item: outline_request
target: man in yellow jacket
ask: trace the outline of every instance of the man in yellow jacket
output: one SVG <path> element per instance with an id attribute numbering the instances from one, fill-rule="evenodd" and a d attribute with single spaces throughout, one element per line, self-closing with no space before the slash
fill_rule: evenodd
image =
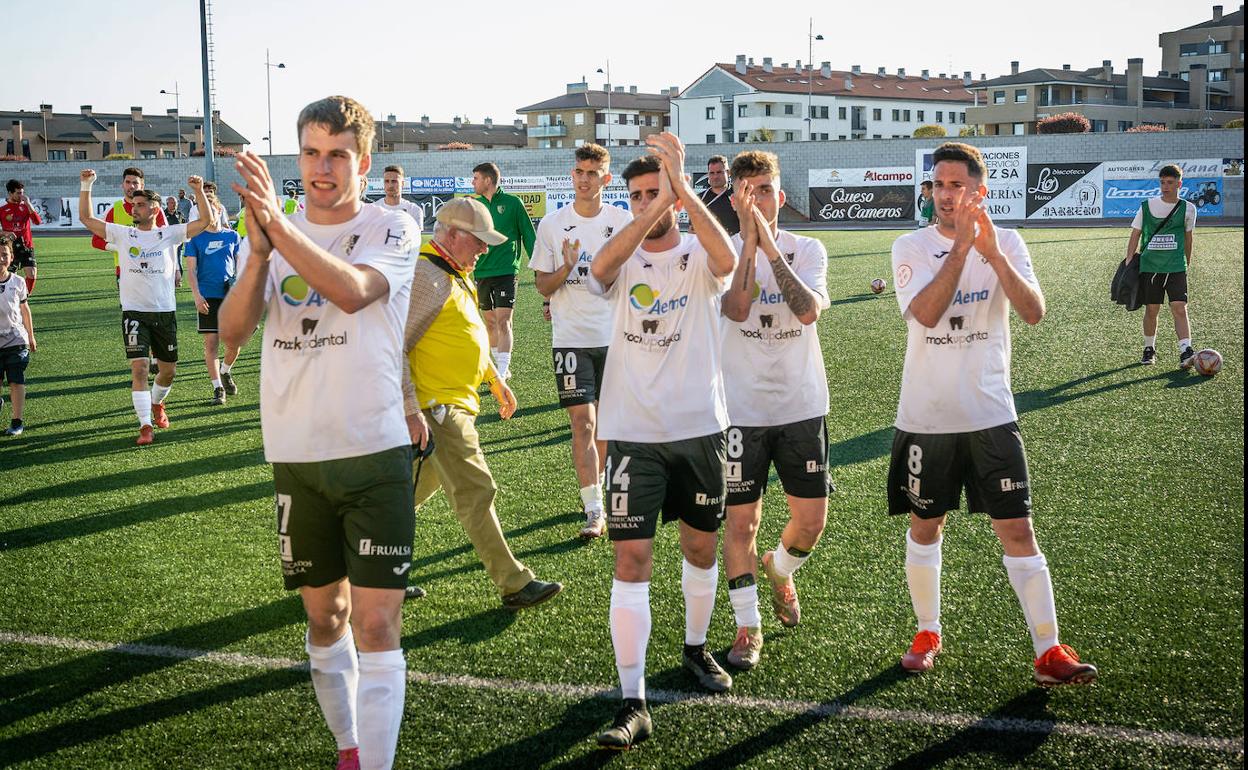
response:
<path id="1" fill-rule="evenodd" d="M 503 607 L 514 610 L 535 606 L 562 591 L 560 583 L 536 580 L 533 572 L 515 559 L 503 535 L 494 505 L 497 490 L 480 446 L 475 419 L 480 410 L 479 385 L 488 381 L 503 419 L 509 419 L 516 410 L 515 396 L 497 372 L 489 354 L 489 338 L 478 307 L 476 288 L 471 273 L 479 256 L 492 245 L 504 242 L 505 236 L 494 230 L 489 212 L 477 199 L 461 198 L 446 202 L 439 211 L 431 241 L 422 248 L 416 264 L 408 317 L 405 326 L 404 351 L 409 363 L 404 372 L 405 413 L 413 444 L 423 455 L 432 441 L 433 448 L 428 461 L 422 461 L 415 494 L 417 508 L 441 486 L 488 574 L 502 595 Z M 423 595 L 419 588 L 409 586 L 409 596 Z"/>

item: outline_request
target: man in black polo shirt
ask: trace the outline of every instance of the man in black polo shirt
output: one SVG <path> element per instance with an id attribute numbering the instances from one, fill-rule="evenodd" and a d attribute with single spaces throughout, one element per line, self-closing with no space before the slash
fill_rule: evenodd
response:
<path id="1" fill-rule="evenodd" d="M 708 161 L 707 182 L 709 188 L 698 196 L 710 212 L 724 228 L 730 237 L 738 233 L 740 229 L 738 217 L 731 204 L 733 189 L 729 183 L 726 166 L 727 160 L 723 155 L 714 155 Z"/>

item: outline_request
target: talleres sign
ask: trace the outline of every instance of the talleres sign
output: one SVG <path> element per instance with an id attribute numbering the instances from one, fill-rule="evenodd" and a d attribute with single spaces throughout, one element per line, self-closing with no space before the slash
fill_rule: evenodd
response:
<path id="1" fill-rule="evenodd" d="M 913 167 L 896 167 L 851 168 L 845 169 L 810 169 L 809 174 L 810 219 L 817 222 L 901 221 L 914 219 L 915 201 L 912 193 L 915 173 Z"/>

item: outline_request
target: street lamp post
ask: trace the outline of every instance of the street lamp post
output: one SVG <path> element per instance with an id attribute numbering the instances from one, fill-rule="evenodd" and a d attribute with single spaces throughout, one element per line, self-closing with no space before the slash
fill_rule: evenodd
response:
<path id="1" fill-rule="evenodd" d="M 813 33 L 813 17 L 810 17 L 808 31 L 808 57 L 807 66 L 808 96 L 807 115 L 806 119 L 807 125 L 807 141 L 813 140 L 813 117 L 812 113 L 813 93 L 813 42 L 816 40 L 824 41 L 824 37 L 820 34 L 817 35 Z"/>
<path id="2" fill-rule="evenodd" d="M 266 92 L 268 127 L 268 137 L 267 135 L 269 155 L 273 155 L 272 144 L 272 123 L 271 100 L 271 70 L 275 68 L 284 70 L 287 66 L 283 63 L 272 64 L 270 61 L 269 49 L 266 48 Z"/>
<path id="3" fill-rule="evenodd" d="M 611 141 L 611 116 L 610 112 L 611 106 L 611 87 L 612 89 L 609 58 L 606 63 L 606 69 L 598 68 L 596 73 L 601 73 L 605 75 L 606 79 L 606 93 L 607 97 L 606 104 L 606 115 L 607 137 L 606 146 L 610 147 Z"/>
<path id="4" fill-rule="evenodd" d="M 160 94 L 175 95 L 175 109 L 177 140 L 177 156 L 182 158 L 182 138 L 180 126 L 180 92 L 176 79 L 175 82 L 175 87 L 172 92 L 165 89 L 161 89 Z"/>

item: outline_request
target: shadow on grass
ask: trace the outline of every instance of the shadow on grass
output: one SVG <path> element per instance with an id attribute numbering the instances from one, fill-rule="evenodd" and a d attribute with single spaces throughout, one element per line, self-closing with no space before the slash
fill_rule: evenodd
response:
<path id="1" fill-rule="evenodd" d="M 248 678 L 146 704 L 60 724 L 0 741 L 0 758 L 20 758 L 27 761 L 70 747 L 114 736 L 131 729 L 214 705 L 254 696 L 308 682 L 307 672 L 292 669 L 264 672 Z M 94 652 L 62 663 L 0 677 L 0 725 L 8 725 L 63 707 L 96 693 L 170 668 L 185 662 L 181 657 L 142 656 L 141 650 L 111 651 Z M 129 644 L 166 648 L 217 650 L 250 637 L 303 622 L 304 616 L 299 598 L 293 594 L 276 601 L 199 624 L 182 627 L 135 640 Z"/>
<path id="2" fill-rule="evenodd" d="M 830 306 L 835 306 L 847 304 L 851 304 L 880 298 L 885 295 L 876 295 L 872 293 L 863 293 L 830 301 Z"/>
<path id="3" fill-rule="evenodd" d="M 213 491 L 157 500 L 144 499 L 135 504 L 112 510 L 87 514 L 69 519 L 59 519 L 43 524 L 0 532 L 0 554 L 53 542 L 81 537 L 123 527 L 160 520 L 184 514 L 210 510 L 214 508 L 271 497 L 273 492 L 272 481 L 265 481 Z"/>
<path id="4" fill-rule="evenodd" d="M 556 402 L 521 408 L 510 418 L 511 422 L 530 416 L 546 412 L 562 410 L 563 406 Z M 502 421 L 492 403 L 488 409 L 483 403 L 482 411 L 475 422 L 479 425 L 488 424 Z M 488 396 L 483 396 L 484 402 Z"/>
<path id="5" fill-rule="evenodd" d="M 546 429 L 516 436 L 504 436 L 480 441 L 480 444 L 483 448 L 489 446 L 542 436 L 548 436 L 554 433 L 561 433 L 565 439 L 570 435 L 570 428 L 566 425 L 557 425 Z"/>
<path id="6" fill-rule="evenodd" d="M 450 767 L 450 770 L 467 770 L 471 768 L 507 768 L 545 766 L 561 757 L 580 744 L 590 741 L 586 736 L 593 736 L 610 722 L 619 704 L 602 698 L 588 697 L 567 705 L 557 721 L 537 733 L 496 748 Z M 558 768 L 599 768 L 609 763 L 619 754 L 612 752 L 595 751 L 591 754 L 558 764 Z"/>
<path id="7" fill-rule="evenodd" d="M 991 756 L 994 764 L 1021 764 L 1047 741 L 1055 725 L 1055 718 L 1048 710 L 1049 692 L 1035 688 L 1000 706 L 977 722 L 962 729 L 948 738 L 900 760 L 889 767 L 893 770 L 916 770 L 933 767 L 974 754 Z M 1029 729 L 1021 729 L 1023 725 L 1015 724 L 1012 731 L 1010 723 L 1015 720 L 1027 720 Z"/>
<path id="8" fill-rule="evenodd" d="M 401 646 L 405 649 L 415 649 L 445 641 L 456 641 L 461 644 L 469 645 L 487 641 L 501 634 L 516 621 L 517 612 L 498 606 L 467 617 L 458 618 L 401 638 Z"/>
<path id="9" fill-rule="evenodd" d="M 556 514 L 504 532 L 504 537 L 509 540 L 537 531 L 577 520 L 574 514 Z M 470 543 L 465 542 L 464 544 L 416 559 L 411 568 L 412 574 L 422 567 L 440 563 L 455 557 L 466 554 L 473 550 Z M 449 574 L 455 574 L 473 569 L 480 568 L 478 563 L 461 569 L 452 570 Z M 419 509 L 417 515 L 417 527 L 421 527 Z M 421 579 L 426 580 L 431 579 L 431 575 L 420 575 Z"/>
<path id="10" fill-rule="evenodd" d="M 797 738 L 806 730 L 836 716 L 843 708 L 892 686 L 908 676 L 898 665 L 894 665 L 880 671 L 824 704 L 830 708 L 818 711 L 801 713 L 772 726 L 690 766 L 699 770 L 714 770 L 746 763 L 764 753 Z"/>

